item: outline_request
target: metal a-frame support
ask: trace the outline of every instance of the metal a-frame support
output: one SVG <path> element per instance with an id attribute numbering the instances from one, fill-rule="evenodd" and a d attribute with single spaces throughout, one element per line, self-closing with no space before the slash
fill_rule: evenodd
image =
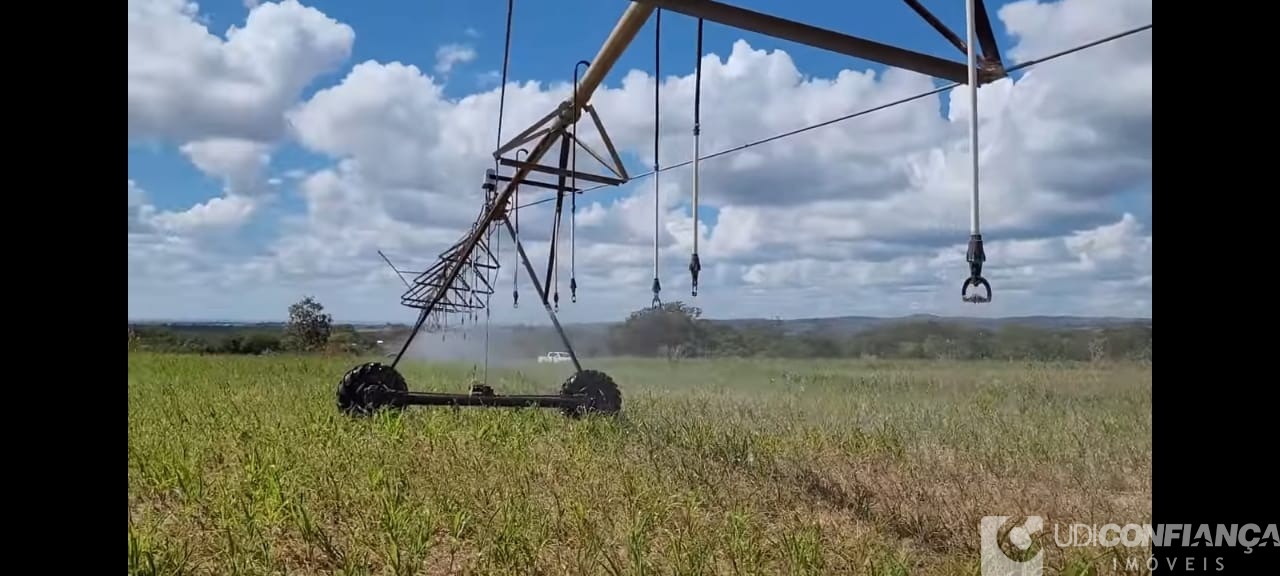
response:
<path id="1" fill-rule="evenodd" d="M 607 160 L 566 127 L 546 128 L 536 125 L 525 132 L 542 135 L 549 138 L 558 138 L 560 143 L 558 166 L 550 166 L 529 162 L 523 162 L 498 155 L 497 160 L 501 166 L 523 169 L 556 176 L 558 181 L 555 185 L 529 180 L 522 181 L 539 187 L 555 189 L 557 193 L 550 250 L 542 292 L 548 299 L 551 295 L 551 284 L 562 222 L 563 206 L 566 193 L 579 195 L 582 190 L 568 186 L 566 180 L 579 180 L 611 186 L 616 186 L 628 182 L 629 176 L 622 161 L 593 106 L 588 105 L 583 108 L 590 115 L 609 156 Z M 574 146 L 583 150 L 610 172 L 612 177 L 570 168 L 570 154 Z M 518 147 L 531 136 L 518 136 L 498 150 L 500 152 Z M 555 304 L 559 305 L 557 291 Z M 541 122 L 545 124 L 548 120 L 544 118 Z"/>

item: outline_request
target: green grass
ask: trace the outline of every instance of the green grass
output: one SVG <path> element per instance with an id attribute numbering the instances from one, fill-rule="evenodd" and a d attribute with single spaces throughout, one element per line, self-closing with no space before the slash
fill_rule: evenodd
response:
<path id="1" fill-rule="evenodd" d="M 624 393 L 623 417 L 572 421 L 551 410 L 412 408 L 401 414 L 351 420 L 337 413 L 333 387 L 354 359 L 170 356 L 129 354 L 129 570 L 131 574 L 972 574 L 978 575 L 978 523 L 981 516 L 1035 514 L 1051 522 L 1149 522 L 1151 503 L 1151 371 L 1149 367 L 989 363 L 785 361 L 591 362 L 617 379 Z M 555 392 L 569 367 L 533 365 L 491 373 L 490 382 L 500 393 Z M 1051 534 L 1040 534 L 1048 573 L 1115 574 L 1112 556 L 1054 549 Z M 402 368 L 413 390 L 465 391 L 468 369 L 407 364 Z"/>

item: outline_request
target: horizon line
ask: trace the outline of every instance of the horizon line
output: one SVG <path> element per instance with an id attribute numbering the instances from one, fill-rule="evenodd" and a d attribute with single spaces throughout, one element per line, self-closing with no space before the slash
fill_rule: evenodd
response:
<path id="1" fill-rule="evenodd" d="M 773 317 L 731 317 L 719 318 L 703 316 L 699 319 L 717 321 L 779 321 L 788 322 L 851 319 L 893 320 L 917 318 L 930 318 L 960 320 L 1010 320 L 1036 318 L 1098 320 L 1151 321 L 1152 316 L 1090 315 L 1066 314 L 1028 314 L 986 317 L 981 316 L 945 315 L 930 313 L 916 313 L 907 315 L 887 316 L 865 315 L 854 314 L 834 316 L 820 316 L 791 318 Z M 130 318 L 127 323 L 208 324 L 286 324 L 288 319 L 260 319 L 248 320 L 244 319 L 156 318 Z M 335 319 L 330 322 L 334 325 L 398 325 L 409 326 L 414 322 L 377 320 L 343 320 Z M 565 325 L 623 323 L 624 319 L 570 322 L 561 322 Z M 540 324 L 532 323 L 495 323 L 490 326 L 535 326 Z"/>

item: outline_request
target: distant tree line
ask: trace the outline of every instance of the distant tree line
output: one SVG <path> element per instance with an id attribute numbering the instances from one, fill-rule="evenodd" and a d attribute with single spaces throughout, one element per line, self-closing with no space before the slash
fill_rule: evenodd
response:
<path id="1" fill-rule="evenodd" d="M 177 353 L 222 354 L 237 354 L 256 355 L 285 352 L 292 353 L 363 354 L 378 351 L 379 334 L 360 332 L 350 325 L 333 326 L 331 316 L 324 312 L 323 306 L 312 297 L 307 297 L 289 307 L 289 321 L 282 327 L 273 328 L 257 327 L 237 327 L 230 329 L 215 327 L 175 327 L 160 325 L 129 325 L 129 349 Z"/>
<path id="2" fill-rule="evenodd" d="M 795 331 L 781 321 L 737 325 L 701 318 L 702 310 L 681 302 L 671 302 L 634 311 L 623 322 L 609 326 L 566 326 L 576 351 L 583 357 L 620 356 L 678 358 L 847 358 L 1080 361 L 1122 360 L 1151 362 L 1151 324 L 1136 323 L 1108 327 L 1055 329 L 1018 325 L 986 328 L 945 321 L 906 321 L 869 328 L 855 333 L 818 329 Z M 283 326 L 222 328 L 210 327 L 180 329 L 163 326 L 129 326 L 130 350 L 219 354 L 314 353 L 343 354 L 369 354 L 384 351 L 379 340 L 395 348 L 409 335 L 410 327 L 390 326 L 378 331 L 357 331 L 353 326 L 335 326 L 320 304 L 308 297 L 290 307 L 290 321 Z M 558 336 L 550 326 L 504 328 L 503 349 L 527 358 L 562 348 Z"/>
<path id="3" fill-rule="evenodd" d="M 678 302 L 670 302 L 657 307 L 638 310 L 610 331 L 608 342 L 612 354 L 673 359 L 694 357 L 875 358 L 973 360 L 982 359 L 1035 360 L 1118 360 L 1151 361 L 1151 325 L 1138 323 L 1104 328 L 1060 330 L 1014 325 L 994 329 L 973 327 L 946 321 L 905 322 L 872 328 L 850 335 L 820 332 L 789 333 L 781 321 L 745 327 L 701 319 L 701 309 Z"/>

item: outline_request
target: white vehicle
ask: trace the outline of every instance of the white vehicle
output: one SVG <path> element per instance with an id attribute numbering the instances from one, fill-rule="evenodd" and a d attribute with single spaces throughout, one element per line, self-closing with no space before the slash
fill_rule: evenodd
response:
<path id="1" fill-rule="evenodd" d="M 550 352 L 546 354 L 538 357 L 538 363 L 558 363 L 571 361 L 571 358 L 569 354 L 565 352 Z"/>

